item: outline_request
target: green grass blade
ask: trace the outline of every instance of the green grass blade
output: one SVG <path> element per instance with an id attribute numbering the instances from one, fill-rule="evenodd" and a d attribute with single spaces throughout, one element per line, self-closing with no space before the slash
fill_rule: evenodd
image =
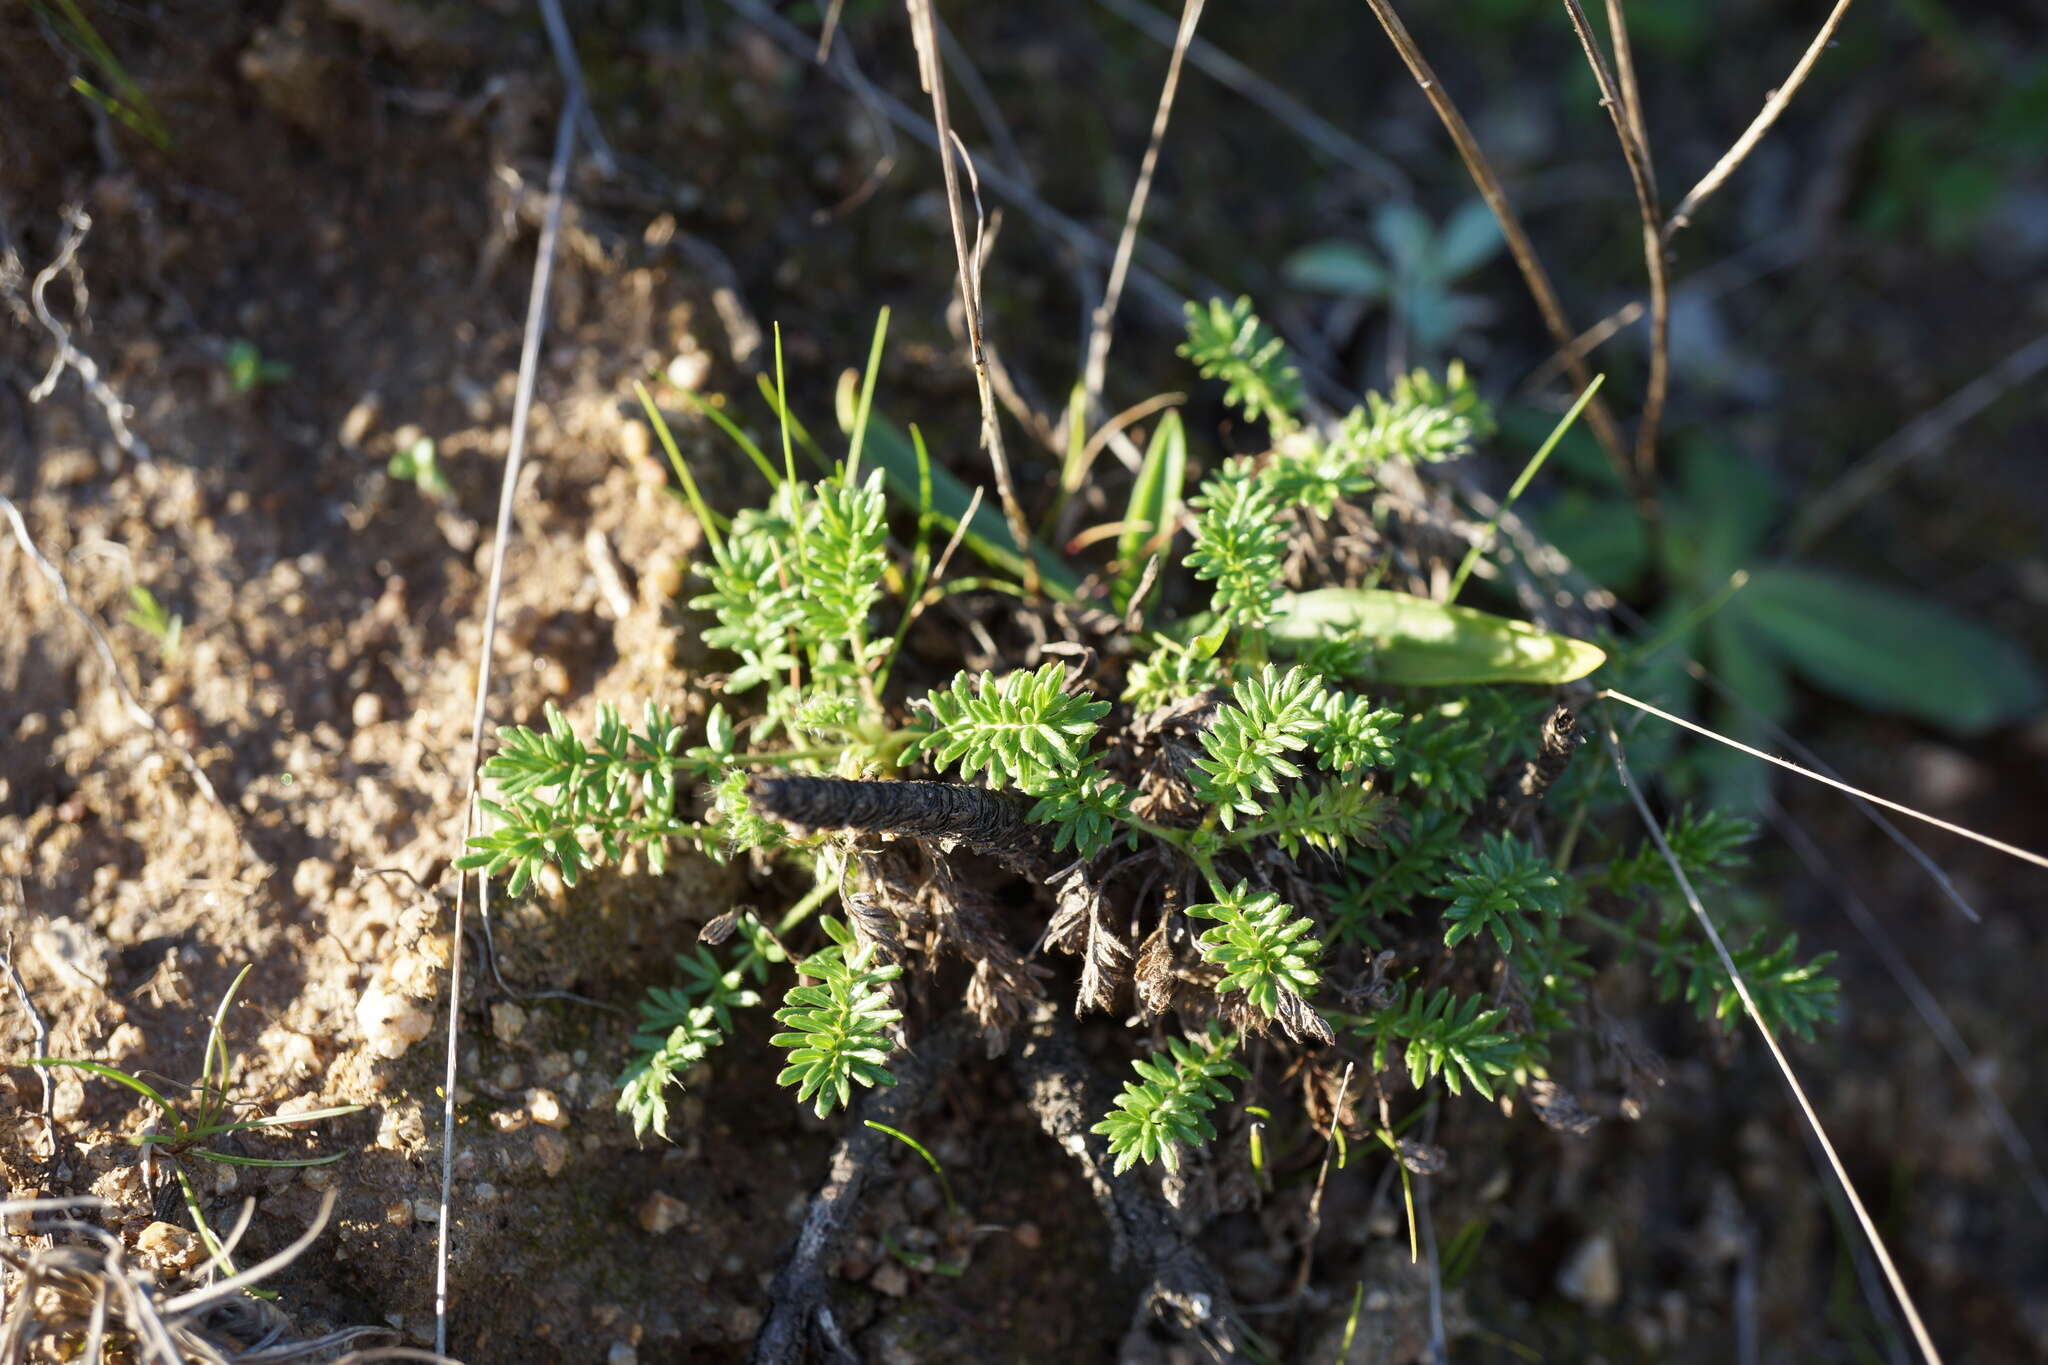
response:
<path id="1" fill-rule="evenodd" d="M 1113 592 L 1113 605 L 1118 612 L 1128 609 L 1146 559 L 1165 550 L 1172 539 L 1182 503 L 1187 455 L 1185 428 L 1178 412 L 1170 409 L 1161 418 L 1149 443 L 1125 513 L 1125 528 L 1118 541 L 1117 558 L 1120 566 Z"/>
<path id="2" fill-rule="evenodd" d="M 1555 426 L 1524 467 L 1498 509 L 1468 550 L 1454 575 L 1445 599 L 1446 603 L 1454 603 L 1482 553 L 1492 545 L 1501 520 L 1522 494 L 1604 381 L 1604 375 L 1597 375 Z"/>
<path id="3" fill-rule="evenodd" d="M 101 1063 L 79 1060 L 45 1057 L 29 1058 L 23 1066 L 65 1067 L 84 1071 L 121 1084 L 150 1100 L 175 1121 L 176 1111 L 168 1100 L 148 1084 L 125 1072 Z"/>

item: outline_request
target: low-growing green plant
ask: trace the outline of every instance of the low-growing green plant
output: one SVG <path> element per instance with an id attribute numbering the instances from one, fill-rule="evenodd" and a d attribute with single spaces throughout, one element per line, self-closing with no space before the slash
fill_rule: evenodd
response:
<path id="1" fill-rule="evenodd" d="M 292 371 L 289 364 L 263 355 L 256 344 L 246 339 L 237 339 L 229 344 L 225 352 L 224 363 L 231 387 L 237 395 L 246 395 L 264 386 L 281 383 L 290 378 Z"/>
<path id="2" fill-rule="evenodd" d="M 1286 278 L 1298 287 L 1387 309 L 1391 325 L 1408 333 L 1421 356 L 1434 358 L 1470 340 L 1492 319 L 1495 309 L 1485 298 L 1457 291 L 1458 282 L 1496 257 L 1504 244 L 1497 222 L 1484 200 L 1475 198 L 1458 207 L 1439 228 L 1411 201 L 1393 200 L 1381 205 L 1372 222 L 1372 244 L 1336 238 L 1318 242 L 1296 251 L 1285 263 Z"/>
<path id="3" fill-rule="evenodd" d="M 387 472 L 393 478 L 413 483 L 422 495 L 434 501 L 444 501 L 453 495 L 453 487 L 439 463 L 437 445 L 432 437 L 422 435 L 405 448 L 393 454 L 387 463 Z"/>
<path id="4" fill-rule="evenodd" d="M 137 584 L 129 586 L 128 593 L 131 605 L 124 618 L 127 623 L 142 631 L 156 642 L 161 657 L 167 662 L 175 661 L 180 651 L 184 623 L 182 617 L 167 611 L 149 588 Z"/>
<path id="5" fill-rule="evenodd" d="M 1555 689 L 1601 666 L 1600 649 L 1529 625 L 1330 572 L 1332 527 L 1372 528 L 1386 466 L 1456 458 L 1492 434 L 1490 415 L 1461 368 L 1413 375 L 1330 424 L 1312 423 L 1286 351 L 1241 301 L 1190 308 L 1187 356 L 1274 439 L 1265 454 L 1223 461 L 1186 501 L 1189 548 L 1141 595 L 1129 559 L 1169 544 L 1149 523 L 1178 504 L 1179 472 L 1139 474 L 1140 528 L 1094 573 L 1014 540 L 958 499 L 942 508 L 924 439 L 877 426 L 872 379 L 841 387 L 845 457 L 829 462 L 791 412 L 780 378 L 765 390 L 783 436 L 780 466 L 720 413 L 770 485 L 762 505 L 727 518 L 710 507 L 651 402 L 648 414 L 705 533 L 704 639 L 731 660 L 696 742 L 671 715 L 649 707 L 636 731 L 604 704 L 587 739 L 551 706 L 544 731 L 507 726 L 489 763 L 492 825 L 463 861 L 522 889 L 543 863 L 568 879 L 634 851 L 659 871 L 672 846 L 806 869 L 813 886 L 770 931 L 749 913 L 727 918 L 682 964 L 684 984 L 650 992 L 619 1104 L 640 1132 L 666 1125 L 665 1087 L 706 1056 L 781 975 L 782 1079 L 822 1115 L 891 1078 L 903 976 L 935 979 L 942 949 L 970 964 L 962 1002 L 994 1044 L 1046 996 L 1026 943 L 1077 957 L 1076 1008 L 1136 1013 L 1134 1080 L 1099 1124 L 1120 1169 L 1214 1141 L 1254 1049 L 1277 1048 L 1315 1075 L 1364 1059 L 1376 1075 L 1350 1099 L 1434 1084 L 1495 1098 L 1544 1079 L 1565 1037 L 1590 1023 L 1589 986 L 1598 971 L 1637 969 L 1708 1017 L 1726 1017 L 1732 984 L 1691 928 L 1667 867 L 1610 832 L 1622 793 L 1599 765 L 1569 762 L 1576 734 Z M 921 614 L 963 594 L 999 629 L 1002 603 L 1029 602 L 1028 565 L 1054 600 L 1097 609 L 1105 648 L 972 671 L 910 629 Z M 1832 1009 L 1832 981 L 1758 926 L 1740 962 L 1770 1022 L 1804 1034 Z M 1683 815 L 1669 834 L 1683 866 L 1703 879 L 1730 873 L 1748 827 L 1721 817 Z M 1043 917 L 1011 929 L 979 884 L 1015 873 L 1036 886 Z M 933 533 L 962 526 L 982 572 L 941 581 Z M 812 483 L 795 476 L 798 446 L 828 473 Z"/>
<path id="6" fill-rule="evenodd" d="M 340 1105 L 284 1115 L 237 1117 L 249 1104 L 231 1097 L 235 1058 L 226 1044 L 223 1027 L 228 1011 L 251 967 L 246 966 L 236 975 L 213 1015 L 205 1042 L 201 1074 L 182 1098 L 174 1099 L 138 1076 L 103 1062 L 35 1056 L 26 1065 L 70 1068 L 113 1081 L 143 1097 L 158 1113 L 151 1130 L 134 1136 L 131 1141 L 170 1166 L 197 1234 L 230 1275 L 235 1270 L 203 1213 L 197 1192 L 182 1164 L 188 1160 L 253 1167 L 296 1168 L 324 1165 L 340 1160 L 346 1153 L 306 1157 L 258 1157 L 221 1149 L 220 1143 L 234 1134 L 310 1123 L 359 1112 L 363 1105 Z"/>

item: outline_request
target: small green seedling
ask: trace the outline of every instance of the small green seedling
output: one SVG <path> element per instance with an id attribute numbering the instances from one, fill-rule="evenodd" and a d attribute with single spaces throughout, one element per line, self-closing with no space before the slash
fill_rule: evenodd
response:
<path id="1" fill-rule="evenodd" d="M 174 661 L 179 654 L 183 624 L 182 616 L 168 613 L 149 588 L 139 585 L 131 585 L 128 592 L 132 604 L 124 619 L 129 624 L 142 631 L 156 641 L 162 658 L 167 662 Z"/>
<path id="2" fill-rule="evenodd" d="M 434 501 L 444 501 L 453 496 L 453 487 L 439 463 L 436 442 L 430 437 L 422 435 L 391 457 L 387 465 L 387 472 L 392 478 L 413 483 L 422 495 Z"/>
<path id="3" fill-rule="evenodd" d="M 302 1168 L 340 1161 L 345 1152 L 315 1157 L 261 1158 L 220 1150 L 215 1144 L 234 1133 L 314 1122 L 359 1112 L 361 1105 L 334 1106 L 294 1114 L 247 1118 L 234 1117 L 246 1102 L 232 1099 L 228 1090 L 235 1062 L 222 1034 L 225 1017 L 250 967 L 245 966 L 233 981 L 214 1014 L 206 1040 L 201 1075 L 184 1101 L 176 1102 L 139 1077 L 108 1064 L 84 1060 L 47 1057 L 30 1058 L 28 1066 L 65 1067 L 100 1076 L 131 1089 L 155 1106 L 158 1116 L 151 1130 L 130 1139 L 145 1150 L 145 1163 L 160 1155 L 171 1167 L 194 1225 L 211 1254 L 232 1274 L 233 1266 L 201 1211 L 197 1194 L 181 1164 L 186 1159 L 203 1160 L 220 1164 L 272 1168 Z"/>
<path id="4" fill-rule="evenodd" d="M 281 383 L 291 376 L 291 367 L 284 362 L 264 357 L 254 342 L 239 338 L 228 346 L 225 356 L 225 364 L 232 388 L 237 395 L 245 395 L 265 385 Z"/>
<path id="5" fill-rule="evenodd" d="M 1496 257 L 1504 243 L 1492 211 L 1476 198 L 1459 207 L 1440 229 L 1414 204 L 1398 201 L 1385 204 L 1373 219 L 1372 232 L 1377 248 L 1353 241 L 1326 240 L 1301 249 L 1286 261 L 1285 273 L 1299 287 L 1385 307 L 1396 325 L 1406 330 L 1424 356 L 1438 356 L 1492 320 L 1493 308 L 1485 299 L 1458 291 L 1452 286 Z"/>

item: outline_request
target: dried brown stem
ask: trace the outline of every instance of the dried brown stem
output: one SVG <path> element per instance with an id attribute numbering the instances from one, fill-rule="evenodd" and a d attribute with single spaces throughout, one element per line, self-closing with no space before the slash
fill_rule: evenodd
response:
<path id="1" fill-rule="evenodd" d="M 1562 0 L 1601 91 L 1602 101 L 1614 122 L 1637 201 L 1650 298 L 1650 371 L 1634 449 L 1634 486 L 1640 510 L 1648 521 L 1656 522 L 1654 495 L 1657 440 L 1668 389 L 1669 351 L 1669 281 L 1661 234 L 1661 216 L 1650 153 L 1643 129 L 1624 23 L 1615 0 L 1609 0 L 1608 15 L 1623 76 L 1618 82 L 1602 52 L 1579 0 Z"/>
<path id="2" fill-rule="evenodd" d="M 1393 8 L 1391 0 L 1366 0 L 1451 138 L 1470 176 L 1499 223 L 1511 254 L 1578 388 L 1590 386 L 1593 376 L 1583 357 L 1571 351 L 1576 335 L 1554 287 L 1499 180 L 1456 105 Z M 1597 396 L 1587 406 L 1586 417 L 1609 460 L 1625 482 L 1643 496 L 1618 425 L 1604 399 Z"/>
<path id="3" fill-rule="evenodd" d="M 1830 42 L 1853 0 L 1838 1 L 1784 84 L 1770 93 L 1762 110 L 1732 146 L 1685 196 L 1663 227 L 1662 238 L 1667 243 L 1691 222 L 1692 216 L 1705 201 L 1718 190 L 1754 149 L 1787 107 Z"/>
<path id="4" fill-rule="evenodd" d="M 828 1361 L 858 1361 L 833 1315 L 829 1281 L 839 1244 L 858 1210 L 869 1174 L 882 1169 L 885 1151 L 896 1139 L 869 1125 L 870 1121 L 899 1129 L 911 1118 L 958 1059 L 975 1026 L 963 1013 L 907 1051 L 890 1058 L 895 1085 L 866 1092 L 858 1107 L 859 1122 L 851 1123 L 832 1153 L 825 1180 L 811 1200 L 791 1251 L 769 1289 L 771 1308 L 749 1356 L 752 1365 L 781 1365 L 810 1360 L 815 1346 Z"/>
<path id="5" fill-rule="evenodd" d="M 1082 1054 L 1071 1021 L 1047 1004 L 1038 1006 L 1011 1060 L 1024 1089 L 1027 1103 L 1046 1133 L 1081 1164 L 1085 1179 L 1112 1232 L 1114 1259 L 1135 1269 L 1148 1283 L 1137 1311 L 1141 1322 L 1154 1316 L 1174 1322 L 1197 1339 L 1212 1359 L 1245 1360 L 1248 1336 L 1222 1278 L 1183 1229 L 1175 1215 L 1142 1172 L 1115 1174 L 1107 1139 L 1089 1129 L 1112 1105 L 1113 1095 Z"/>
<path id="6" fill-rule="evenodd" d="M 1031 537 L 1015 489 L 1003 442 L 983 340 L 984 322 L 980 284 L 982 259 L 978 245 L 970 250 L 954 156 L 973 165 L 951 127 L 945 78 L 930 0 L 906 0 L 923 87 L 931 99 L 949 218 L 955 249 L 959 291 L 967 326 L 971 358 L 982 415 L 982 438 L 990 457 L 1005 518 L 1024 563 L 1026 590 L 1037 591 L 1037 569 L 1030 551 Z"/>
<path id="7" fill-rule="evenodd" d="M 1201 14 L 1205 0 L 1185 0 L 1146 148 L 1128 207 L 1102 300 L 1093 313 L 1084 366 L 1085 411 L 1090 421 L 1099 417 L 1114 319 L 1129 271 L 1139 229 L 1169 121 L 1186 54 Z"/>

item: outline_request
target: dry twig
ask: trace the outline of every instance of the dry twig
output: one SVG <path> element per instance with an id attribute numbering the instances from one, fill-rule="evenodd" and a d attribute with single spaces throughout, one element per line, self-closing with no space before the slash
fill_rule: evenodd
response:
<path id="1" fill-rule="evenodd" d="M 918 59 L 921 83 L 931 100 L 956 259 L 959 294 L 963 306 L 982 417 L 982 442 L 989 453 L 1005 517 L 1019 552 L 1024 556 L 1026 590 L 1036 591 L 1036 566 L 1030 554 L 1030 533 L 1018 501 L 1004 445 L 983 344 L 984 320 L 980 280 L 983 265 L 978 227 L 974 247 L 970 251 L 954 155 L 968 165 L 971 177 L 976 174 L 972 161 L 951 128 L 944 73 L 930 0 L 906 0 Z M 980 222 L 977 184 L 977 218 Z"/>
<path id="2" fill-rule="evenodd" d="M 1084 408 L 1090 422 L 1099 419 L 1115 314 L 1126 282 L 1139 229 L 1171 113 L 1184 59 L 1202 11 L 1205 0 L 1186 0 L 1144 154 L 1128 207 L 1102 300 L 1092 315 L 1084 365 Z"/>
<path id="3" fill-rule="evenodd" d="M 1583 358 L 1572 351 L 1577 333 L 1568 318 L 1553 285 L 1495 173 L 1457 107 L 1388 0 L 1366 0 L 1450 136 L 1470 176 L 1499 223 L 1510 252 L 1556 344 L 1564 354 L 1576 388 L 1590 386 L 1593 374 Z M 1639 503 L 1646 495 L 1638 485 L 1620 430 L 1604 399 L 1596 396 L 1586 409 L 1586 418 L 1616 471 L 1636 492 Z"/>
<path id="4" fill-rule="evenodd" d="M 1663 227 L 1662 238 L 1667 243 L 1688 225 L 1702 203 L 1721 187 L 1734 171 L 1750 154 L 1787 107 L 1812 70 L 1820 55 L 1831 42 L 1853 0 L 1838 1 L 1785 83 L 1768 95 L 1765 105 L 1756 118 L 1709 172 L 1686 194 Z"/>
<path id="5" fill-rule="evenodd" d="M 73 343 L 69 330 L 49 310 L 45 291 L 57 275 L 74 266 L 76 254 L 91 229 L 91 217 L 72 204 L 62 211 L 65 228 L 56 256 L 33 279 L 29 297 L 37 318 L 57 344 L 46 374 L 29 392 L 29 402 L 38 404 L 50 395 L 65 368 L 74 371 L 90 396 L 100 405 L 117 445 L 130 457 L 146 462 L 152 458 L 148 445 L 130 431 L 126 420 L 130 410 L 101 375 L 97 363 Z"/>
<path id="6" fill-rule="evenodd" d="M 858 1121 L 850 1122 L 833 1152 L 824 1181 L 811 1200 L 791 1251 L 769 1288 L 770 1309 L 749 1356 L 752 1365 L 790 1365 L 810 1359 L 812 1348 L 822 1346 L 828 1361 L 859 1361 L 834 1315 L 828 1286 L 841 1239 L 857 1213 L 870 1174 L 883 1169 L 883 1153 L 894 1139 L 870 1124 L 901 1128 L 951 1070 L 975 1030 L 974 1021 L 959 1013 L 912 1049 L 891 1057 L 895 1085 L 866 1091 L 858 1107 Z"/>
<path id="7" fill-rule="evenodd" d="M 1668 272 L 1663 247 L 1657 189 L 1619 0 L 1608 0 L 1608 17 L 1621 75 L 1619 82 L 1609 67 L 1579 0 L 1562 0 L 1597 81 L 1603 101 L 1614 122 L 1638 205 L 1650 298 L 1649 377 L 1634 450 L 1634 485 L 1638 503 L 1647 520 L 1655 521 L 1656 443 L 1668 389 L 1670 304 Z"/>

